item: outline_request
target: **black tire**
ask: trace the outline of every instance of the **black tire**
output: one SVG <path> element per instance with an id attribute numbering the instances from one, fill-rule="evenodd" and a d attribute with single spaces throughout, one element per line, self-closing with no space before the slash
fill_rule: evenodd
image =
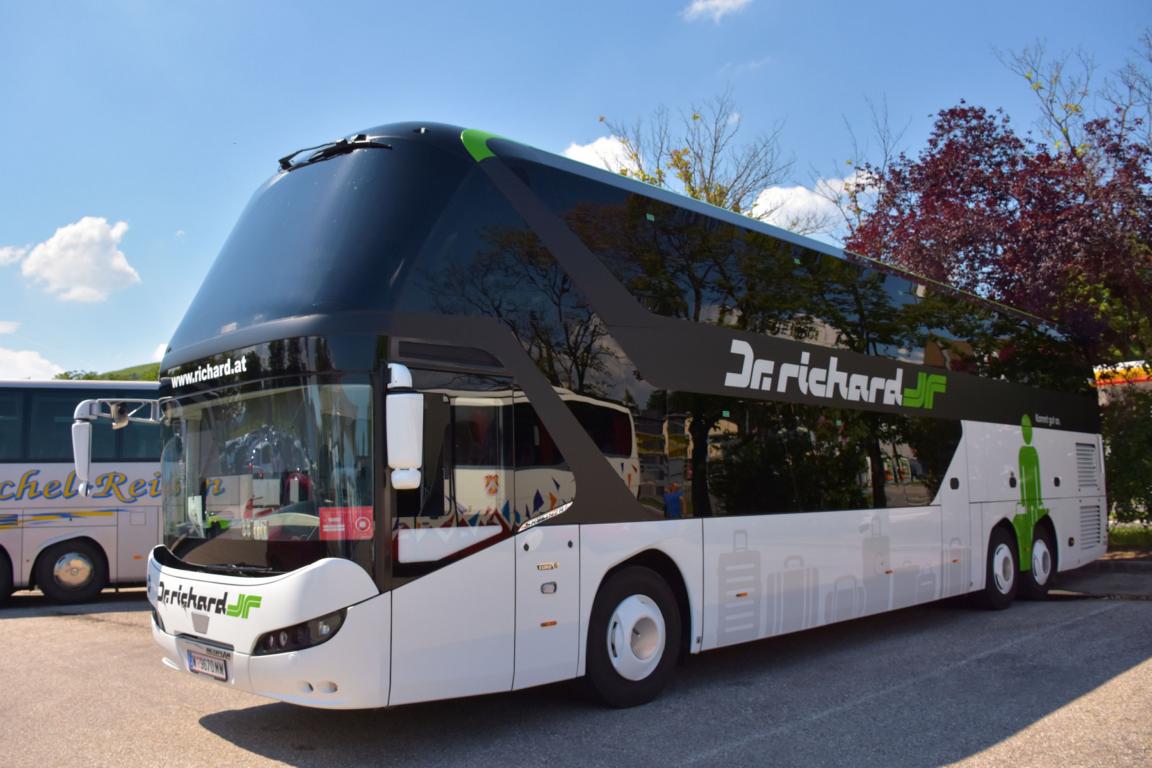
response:
<path id="1" fill-rule="evenodd" d="M 1018 549 L 1014 538 L 1003 526 L 993 529 L 990 537 L 987 556 L 985 586 L 983 590 L 974 594 L 974 602 L 978 607 L 990 610 L 1002 610 L 1008 608 L 1015 598 L 1020 580 L 1020 572 L 1018 566 Z"/>
<path id="2" fill-rule="evenodd" d="M 648 568 L 633 566 L 614 573 L 601 585 L 591 613 L 587 646 L 586 678 L 593 693 L 608 706 L 622 708 L 643 704 L 655 698 L 670 680 L 680 654 L 681 636 L 681 618 L 674 593 L 662 577 Z M 664 624 L 661 638 L 659 622 Z"/>
<path id="3" fill-rule="evenodd" d="M 56 544 L 45 550 L 38 559 L 34 571 L 35 583 L 49 600 L 56 603 L 78 603 L 90 601 L 103 589 L 107 582 L 107 561 L 101 549 L 89 541 L 81 539 L 75 539 Z"/>
<path id="4" fill-rule="evenodd" d="M 0 548 L 0 605 L 4 604 L 10 596 L 13 591 L 14 582 L 13 569 L 11 561 L 4 549 Z"/>
<path id="5" fill-rule="evenodd" d="M 1035 530 L 1030 571 L 1020 572 L 1019 597 L 1026 600 L 1041 600 L 1046 598 L 1057 571 L 1057 548 L 1055 536 L 1049 523 L 1042 521 Z"/>

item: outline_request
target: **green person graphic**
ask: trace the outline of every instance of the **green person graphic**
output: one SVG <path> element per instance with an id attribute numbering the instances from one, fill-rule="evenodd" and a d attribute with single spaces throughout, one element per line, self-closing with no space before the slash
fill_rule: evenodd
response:
<path id="1" fill-rule="evenodd" d="M 1039 455 L 1037 449 L 1031 445 L 1033 434 L 1032 424 L 1028 416 L 1024 415 L 1021 422 L 1023 443 L 1018 453 L 1020 494 L 1019 506 L 1020 510 L 1013 518 L 1012 522 L 1016 532 L 1020 551 L 1020 569 L 1027 572 L 1031 567 L 1031 553 L 1035 524 L 1049 512 L 1043 505 Z"/>

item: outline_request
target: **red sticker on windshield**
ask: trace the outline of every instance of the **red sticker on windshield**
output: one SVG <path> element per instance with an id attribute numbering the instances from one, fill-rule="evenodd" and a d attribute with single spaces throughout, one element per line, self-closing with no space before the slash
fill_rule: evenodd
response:
<path id="1" fill-rule="evenodd" d="M 361 506 L 357 507 L 320 507 L 319 511 L 320 533 L 320 540 L 364 540 L 371 539 L 374 534 L 373 512 L 371 506 Z"/>

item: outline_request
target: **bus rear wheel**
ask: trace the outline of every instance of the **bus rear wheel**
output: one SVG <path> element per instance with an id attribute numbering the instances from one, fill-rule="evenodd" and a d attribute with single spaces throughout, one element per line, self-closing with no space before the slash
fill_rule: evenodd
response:
<path id="1" fill-rule="evenodd" d="M 103 553 L 92 543 L 81 539 L 77 539 L 52 545 L 40 555 L 35 568 L 36 584 L 50 601 L 58 603 L 80 603 L 93 599 L 106 585 L 107 564 Z"/>
<path id="2" fill-rule="evenodd" d="M 993 529 L 989 540 L 985 584 L 984 589 L 974 595 L 975 601 L 979 607 L 991 610 L 1001 610 L 1010 606 L 1016 596 L 1020 573 L 1017 562 L 1017 546 L 1013 537 L 1003 526 Z"/>
<path id="3" fill-rule="evenodd" d="M 1025 600 L 1039 600 L 1047 597 L 1056 569 L 1056 561 L 1057 553 L 1054 535 L 1050 527 L 1042 522 L 1035 531 L 1029 572 L 1021 572 L 1020 595 Z"/>
<path id="4" fill-rule="evenodd" d="M 655 698 L 671 678 L 680 653 L 681 635 L 681 620 L 675 597 L 667 583 L 655 571 L 634 565 L 612 574 L 601 587 L 595 601 L 590 619 L 587 646 L 587 680 L 594 693 L 606 704 L 620 708 L 640 705 Z"/>
<path id="5" fill-rule="evenodd" d="M 13 568 L 11 561 L 6 552 L 0 547 L 0 605 L 6 602 L 13 590 L 14 583 Z"/>

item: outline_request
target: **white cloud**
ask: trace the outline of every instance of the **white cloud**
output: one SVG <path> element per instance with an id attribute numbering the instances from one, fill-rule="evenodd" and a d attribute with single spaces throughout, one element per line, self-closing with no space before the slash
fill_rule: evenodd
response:
<path id="1" fill-rule="evenodd" d="M 681 11 L 681 15 L 688 21 L 693 21 L 701 17 L 710 16 L 714 22 L 719 23 L 720 19 L 724 16 L 741 10 L 750 4 L 752 0 L 692 0 L 691 4 Z"/>
<path id="2" fill-rule="evenodd" d="M 14 246 L 0 246 L 0 265 L 8 265 L 20 261 L 28 252 L 30 248 L 29 246 L 20 247 Z"/>
<path id="3" fill-rule="evenodd" d="M 157 362 L 161 361 L 168 348 L 168 343 L 160 343 L 155 349 L 153 353 L 152 360 L 153 362 Z"/>
<path id="4" fill-rule="evenodd" d="M 776 186 L 765 189 L 757 197 L 752 210 L 753 215 L 767 223 L 785 228 L 807 230 L 811 233 L 812 228 L 825 229 L 842 224 L 840 211 L 831 199 L 843 194 L 846 185 L 855 181 L 855 176 L 844 179 L 819 179 L 813 188 L 803 186 Z"/>
<path id="5" fill-rule="evenodd" d="M 790 221 L 797 218 L 836 212 L 836 206 L 813 190 L 803 186 L 783 187 L 777 186 L 765 189 L 758 196 L 753 206 L 753 214 L 765 222 L 779 226 L 785 226 Z"/>
<path id="6" fill-rule="evenodd" d="M 186 231 L 182 229 L 177 229 L 175 232 L 175 237 L 178 238 L 182 238 L 186 236 Z"/>
<path id="7" fill-rule="evenodd" d="M 0 321 L 0 334 L 15 334 L 21 324 L 19 321 Z"/>
<path id="8" fill-rule="evenodd" d="M 140 282 L 140 277 L 119 249 L 120 243 L 128 229 L 127 223 L 122 221 L 110 226 L 105 218 L 89 216 L 57 229 L 51 238 L 33 247 L 21 265 L 22 275 L 43 284 L 46 291 L 62 301 L 96 302 L 105 300 L 111 292 Z"/>
<path id="9" fill-rule="evenodd" d="M 623 143 L 617 136 L 599 137 L 589 144 L 583 145 L 572 143 L 563 152 L 564 156 L 584 163 L 616 172 L 623 167 L 634 169 L 634 164 L 630 160 Z"/>
<path id="10" fill-rule="evenodd" d="M 63 372 L 63 368 L 44 358 L 36 352 L 28 350 L 13 350 L 0 347 L 0 379 L 51 379 L 57 374 Z"/>
<path id="11" fill-rule="evenodd" d="M 728 77 L 735 77 L 755 73 L 772 62 L 772 57 L 766 56 L 759 59 L 745 61 L 743 62 L 727 62 L 719 70 L 720 75 Z"/>

